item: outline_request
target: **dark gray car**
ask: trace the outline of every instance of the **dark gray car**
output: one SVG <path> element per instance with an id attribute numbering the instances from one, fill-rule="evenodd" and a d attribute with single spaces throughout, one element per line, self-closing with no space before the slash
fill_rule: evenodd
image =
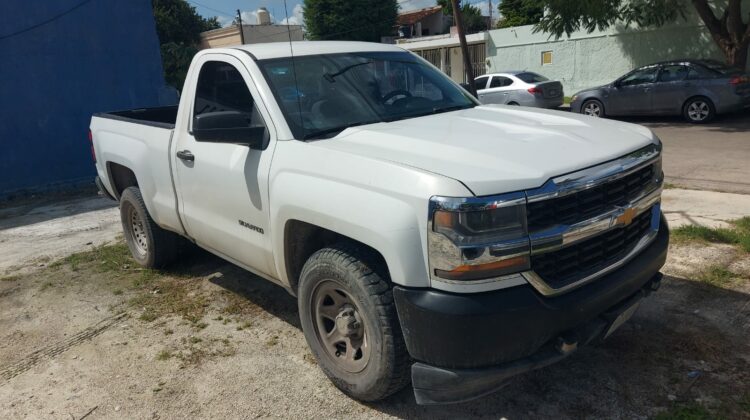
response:
<path id="1" fill-rule="evenodd" d="M 582 91 L 574 95 L 571 102 L 571 111 L 599 117 L 604 116 L 653 115 L 683 115 L 688 122 L 701 123 L 710 121 L 715 115 L 739 110 L 750 107 L 750 77 L 741 71 L 727 66 L 715 60 L 677 60 L 644 66 L 630 72 L 610 84 Z"/>

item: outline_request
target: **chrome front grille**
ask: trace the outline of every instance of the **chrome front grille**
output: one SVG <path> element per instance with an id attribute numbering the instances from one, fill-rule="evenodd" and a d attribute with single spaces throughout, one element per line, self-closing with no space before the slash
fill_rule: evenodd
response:
<path id="1" fill-rule="evenodd" d="M 555 225 L 571 225 L 591 218 L 604 213 L 619 206 L 624 206 L 643 195 L 654 187 L 654 164 L 650 164 L 623 177 L 582 191 L 547 200 L 532 202 L 527 205 L 527 222 L 529 231 L 533 233 Z"/>
<path id="2" fill-rule="evenodd" d="M 659 144 L 653 144 L 615 160 L 580 171 L 552 179 L 538 189 L 526 191 L 527 201 L 527 222 L 531 252 L 530 270 L 521 275 L 540 292 L 547 296 L 559 295 L 588 283 L 617 268 L 636 255 L 655 238 L 659 228 L 662 174 Z"/>
<path id="3" fill-rule="evenodd" d="M 637 246 L 640 240 L 650 232 L 653 208 L 650 208 L 634 218 L 629 225 L 607 231 L 597 236 L 573 244 L 555 251 L 532 256 L 531 265 L 535 273 L 552 289 L 560 289 L 597 272 L 622 259 Z"/>

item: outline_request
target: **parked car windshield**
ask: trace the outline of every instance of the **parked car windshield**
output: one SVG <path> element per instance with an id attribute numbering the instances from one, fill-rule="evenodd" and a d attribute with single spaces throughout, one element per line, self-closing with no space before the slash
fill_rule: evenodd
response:
<path id="1" fill-rule="evenodd" d="M 325 138 L 334 136 L 348 127 L 379 122 L 386 122 L 473 107 L 478 103 L 440 71 L 408 52 L 369 52 L 303 56 L 291 58 L 260 60 L 259 64 L 295 137 L 299 139 Z"/>
<path id="2" fill-rule="evenodd" d="M 549 79 L 541 75 L 531 72 L 524 72 L 516 75 L 516 77 L 526 83 L 539 83 L 549 81 Z"/>

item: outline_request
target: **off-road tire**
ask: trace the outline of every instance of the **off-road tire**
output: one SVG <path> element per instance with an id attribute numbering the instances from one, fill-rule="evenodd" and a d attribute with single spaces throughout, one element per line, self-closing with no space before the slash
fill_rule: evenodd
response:
<path id="1" fill-rule="evenodd" d="M 405 387 L 410 381 L 410 361 L 401 330 L 385 264 L 374 253 L 355 244 L 340 243 L 315 252 L 305 264 L 301 273 L 298 291 L 298 303 L 301 322 L 305 337 L 312 352 L 322 370 L 341 391 L 355 399 L 362 401 L 374 401 L 381 400 Z M 355 373 L 348 371 L 326 350 L 319 337 L 313 299 L 320 285 L 332 281 L 350 294 L 360 314 L 369 346 L 369 358 L 362 371 Z"/>
<path id="2" fill-rule="evenodd" d="M 133 257 L 139 265 L 148 268 L 161 268 L 166 266 L 176 258 L 180 251 L 183 240 L 179 235 L 163 229 L 156 224 L 148 212 L 139 189 L 135 187 L 128 187 L 122 192 L 120 200 L 120 212 L 125 240 Z"/>

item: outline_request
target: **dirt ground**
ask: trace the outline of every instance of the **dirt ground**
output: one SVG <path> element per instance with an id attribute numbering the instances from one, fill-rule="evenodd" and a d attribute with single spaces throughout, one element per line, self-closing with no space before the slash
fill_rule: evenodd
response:
<path id="1" fill-rule="evenodd" d="M 295 300 L 283 290 L 205 252 L 193 251 L 167 272 L 143 270 L 134 265 L 122 242 L 36 265 L 21 264 L 22 268 L 0 278 L 0 418 L 220 418 L 322 418 L 578 418 L 750 418 L 750 255 L 730 245 L 686 243 L 672 244 L 662 289 L 647 299 L 633 318 L 600 347 L 585 348 L 559 364 L 517 377 L 496 394 L 465 404 L 437 407 L 418 407 L 409 388 L 378 404 L 360 404 L 343 395 L 325 378 L 309 352 L 299 324 Z"/>

